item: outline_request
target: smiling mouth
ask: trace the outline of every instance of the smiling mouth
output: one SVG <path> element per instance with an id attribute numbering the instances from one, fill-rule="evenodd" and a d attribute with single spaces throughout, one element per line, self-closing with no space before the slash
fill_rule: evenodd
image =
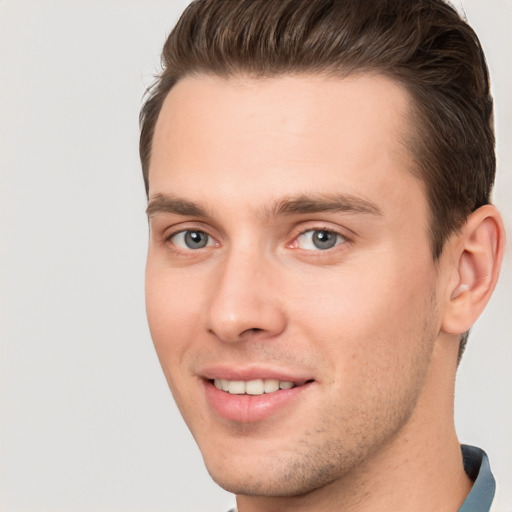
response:
<path id="1" fill-rule="evenodd" d="M 251 395 L 255 396 L 273 393 L 283 390 L 288 390 L 293 388 L 302 386 L 308 383 L 312 382 L 312 380 L 299 382 L 285 381 L 280 381 L 276 379 L 258 379 L 246 381 L 239 380 L 213 379 L 209 381 L 219 390 L 235 395 Z"/>

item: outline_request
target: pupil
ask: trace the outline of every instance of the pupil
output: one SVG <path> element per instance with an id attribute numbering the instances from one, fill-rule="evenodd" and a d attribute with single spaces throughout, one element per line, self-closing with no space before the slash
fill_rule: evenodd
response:
<path id="1" fill-rule="evenodd" d="M 186 245 L 190 248 L 202 248 L 206 246 L 207 242 L 207 237 L 205 233 L 200 231 L 190 231 L 185 234 L 185 241 Z"/>
<path id="2" fill-rule="evenodd" d="M 316 231 L 314 234 L 313 241 L 314 245 L 319 249 L 328 249 L 334 247 L 336 240 L 336 236 L 334 233 L 327 231 Z"/>

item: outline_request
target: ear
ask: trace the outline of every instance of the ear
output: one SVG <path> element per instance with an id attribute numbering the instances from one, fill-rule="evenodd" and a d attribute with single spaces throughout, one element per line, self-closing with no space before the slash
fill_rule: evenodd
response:
<path id="1" fill-rule="evenodd" d="M 462 334 L 471 328 L 486 306 L 496 285 L 498 278 L 504 251 L 505 234 L 501 216 L 496 208 L 491 205 L 485 205 L 473 212 L 468 218 L 460 232 L 456 236 L 456 243 L 452 244 L 453 258 L 450 258 L 453 263 L 455 277 L 446 291 L 448 301 L 444 310 L 441 330 L 451 334 Z"/>

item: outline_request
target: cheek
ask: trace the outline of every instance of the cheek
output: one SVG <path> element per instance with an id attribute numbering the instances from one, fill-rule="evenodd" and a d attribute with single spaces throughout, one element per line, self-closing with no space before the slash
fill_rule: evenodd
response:
<path id="1" fill-rule="evenodd" d="M 435 308 L 429 288 L 432 284 L 427 277 L 395 267 L 394 271 L 381 265 L 374 273 L 368 271 L 356 279 L 351 279 L 348 274 L 331 283 L 330 292 L 314 293 L 315 287 L 305 287 L 309 292 L 301 295 L 302 307 L 294 315 L 297 320 L 297 338 L 309 338 L 319 360 L 320 375 L 324 378 L 327 386 L 326 406 L 330 411 L 331 422 L 347 425 L 347 429 L 365 431 L 373 424 L 378 431 L 380 425 L 391 422 L 391 418 L 409 414 L 423 386 L 435 337 Z"/>
<path id="2" fill-rule="evenodd" d="M 191 413 L 187 408 L 188 404 L 186 390 L 183 386 L 185 382 L 190 382 L 190 376 L 186 362 L 186 354 L 197 338 L 198 320 L 197 308 L 198 302 L 192 292 L 196 289 L 189 286 L 179 278 L 179 274 L 162 265 L 148 257 L 146 272 L 146 306 L 148 322 L 154 346 L 164 374 L 176 404 L 184 417 L 188 418 Z"/>
<path id="3" fill-rule="evenodd" d="M 168 379 L 170 371 L 174 371 L 180 367 L 184 351 L 194 337 L 194 332 L 198 327 L 197 314 L 198 301 L 195 294 L 196 287 L 187 285 L 187 282 L 180 278 L 180 274 L 162 264 L 148 256 L 146 271 L 146 283 L 145 288 L 147 317 L 152 338 L 157 354 Z"/>
<path id="4" fill-rule="evenodd" d="M 331 367 L 342 364 L 345 373 L 352 373 L 362 363 L 381 365 L 383 361 L 394 361 L 397 357 L 414 360 L 416 351 L 420 350 L 427 310 L 432 307 L 432 276 L 425 273 L 425 265 L 420 263 L 408 267 L 392 260 L 386 262 L 381 259 L 378 264 L 368 264 L 335 269 L 321 279 L 311 277 L 302 279 L 300 287 L 291 289 L 289 307 L 294 311 L 292 315 L 298 323 L 298 327 L 308 338 L 316 341 L 326 351 Z"/>

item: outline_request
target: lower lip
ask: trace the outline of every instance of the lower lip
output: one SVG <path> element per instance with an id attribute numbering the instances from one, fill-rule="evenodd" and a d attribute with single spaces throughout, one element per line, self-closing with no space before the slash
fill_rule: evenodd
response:
<path id="1" fill-rule="evenodd" d="M 263 420 L 285 409 L 288 409 L 313 383 L 309 383 L 286 390 L 281 390 L 271 393 L 259 395 L 239 395 L 233 394 L 217 389 L 211 381 L 205 381 L 205 391 L 207 400 L 212 409 L 220 416 L 228 420 L 243 423 L 249 423 Z"/>

